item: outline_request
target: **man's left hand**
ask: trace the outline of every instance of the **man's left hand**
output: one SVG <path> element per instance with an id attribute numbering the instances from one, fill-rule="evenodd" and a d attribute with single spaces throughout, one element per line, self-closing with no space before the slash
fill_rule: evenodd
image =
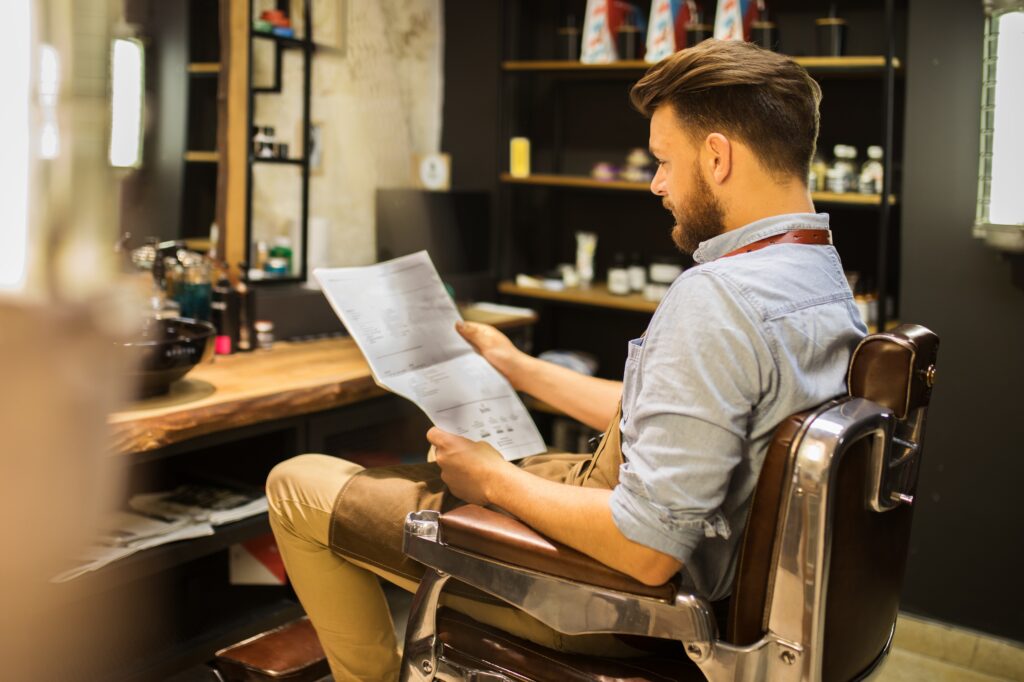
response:
<path id="1" fill-rule="evenodd" d="M 441 467 L 443 480 L 453 494 L 469 503 L 485 505 L 490 502 L 487 492 L 490 485 L 497 480 L 508 467 L 515 467 L 508 462 L 487 442 L 475 442 L 432 426 L 426 435 L 427 439 L 435 448 L 437 464 Z"/>

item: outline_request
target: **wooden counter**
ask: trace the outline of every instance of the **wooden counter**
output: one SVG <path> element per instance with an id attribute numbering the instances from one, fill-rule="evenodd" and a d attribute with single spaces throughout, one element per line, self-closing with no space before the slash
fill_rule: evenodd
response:
<path id="1" fill-rule="evenodd" d="M 361 352 L 351 338 L 334 338 L 303 342 L 278 342 L 273 349 L 216 357 L 213 362 L 196 367 L 183 379 L 173 384 L 169 394 L 137 402 L 110 416 L 112 451 L 121 455 L 149 451 L 203 435 L 268 421 L 326 410 L 384 395 L 386 391 L 375 384 Z M 537 318 L 533 315 L 518 315 L 479 311 L 463 308 L 465 319 L 491 324 L 506 329 L 532 324 Z"/>

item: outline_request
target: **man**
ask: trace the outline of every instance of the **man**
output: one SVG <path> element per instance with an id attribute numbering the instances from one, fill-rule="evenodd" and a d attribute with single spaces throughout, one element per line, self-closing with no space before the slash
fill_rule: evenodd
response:
<path id="1" fill-rule="evenodd" d="M 432 428 L 426 436 L 436 451 L 436 463 L 365 471 L 340 459 L 308 454 L 277 466 L 267 483 L 272 522 L 290 577 L 320 636 L 337 679 L 390 679 L 396 675 L 398 659 L 387 613 L 374 573 L 414 590 L 417 569 L 398 550 L 403 514 L 418 508 L 449 508 L 460 500 L 502 508 L 548 536 L 650 585 L 662 584 L 679 572 L 692 589 L 714 601 L 728 596 L 752 493 L 774 427 L 788 416 L 842 393 L 850 352 L 864 331 L 829 234 L 827 215 L 814 213 L 805 180 L 817 137 L 820 90 L 804 70 L 789 59 L 744 43 L 707 41 L 656 64 L 632 89 L 633 104 L 650 119 L 650 147 L 659 167 L 650 187 L 676 219 L 671 238 L 700 265 L 679 276 L 658 308 L 644 337 L 629 342 L 623 383 L 582 376 L 520 353 L 500 332 L 482 325 L 460 324 L 461 334 L 515 386 L 595 428 L 609 427 L 596 456 L 542 455 L 512 465 L 487 445 Z M 582 651 L 613 648 L 612 639 L 561 638 L 521 613 L 455 595 L 448 603 L 474 617 L 544 644 Z"/>

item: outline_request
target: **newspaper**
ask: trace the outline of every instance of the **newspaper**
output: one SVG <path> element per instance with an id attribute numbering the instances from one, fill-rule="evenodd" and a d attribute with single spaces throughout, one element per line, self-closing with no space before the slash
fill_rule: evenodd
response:
<path id="1" fill-rule="evenodd" d="M 426 251 L 422 251 L 371 266 L 313 270 L 327 299 L 366 358 L 377 384 L 413 402 L 441 429 L 474 440 L 488 442 L 509 461 L 546 451 L 543 439 L 515 390 L 453 327 L 460 317 Z"/>
<path id="2" fill-rule="evenodd" d="M 212 535 L 215 531 L 211 523 L 180 519 L 173 521 L 165 521 L 126 511 L 118 511 L 106 520 L 105 526 L 97 539 L 74 558 L 79 563 L 51 578 L 54 583 L 66 582 L 146 549 L 171 542 Z"/>
<path id="3" fill-rule="evenodd" d="M 250 494 L 234 490 L 204 485 L 184 485 L 170 491 L 134 495 L 129 501 L 129 506 L 135 511 L 169 521 L 188 520 L 206 522 L 216 526 L 240 520 L 267 511 L 267 503 L 266 496 L 261 494 Z"/>
<path id="4" fill-rule="evenodd" d="M 135 495 L 128 501 L 132 511 L 116 511 L 107 518 L 97 538 L 75 558 L 76 565 L 51 578 L 51 582 L 66 582 L 143 550 L 177 541 L 212 535 L 216 526 L 241 520 L 267 511 L 266 495 L 244 492 L 206 485 L 183 485 L 173 490 Z"/>

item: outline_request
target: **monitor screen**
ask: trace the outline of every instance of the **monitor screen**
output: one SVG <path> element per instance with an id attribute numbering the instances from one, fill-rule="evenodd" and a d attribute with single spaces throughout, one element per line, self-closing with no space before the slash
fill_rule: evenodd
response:
<path id="1" fill-rule="evenodd" d="M 443 279 L 459 279 L 459 276 L 492 272 L 490 201 L 488 193 L 467 191 L 437 192 L 413 189 L 378 189 L 376 195 L 377 258 L 382 261 L 426 249 Z"/>

